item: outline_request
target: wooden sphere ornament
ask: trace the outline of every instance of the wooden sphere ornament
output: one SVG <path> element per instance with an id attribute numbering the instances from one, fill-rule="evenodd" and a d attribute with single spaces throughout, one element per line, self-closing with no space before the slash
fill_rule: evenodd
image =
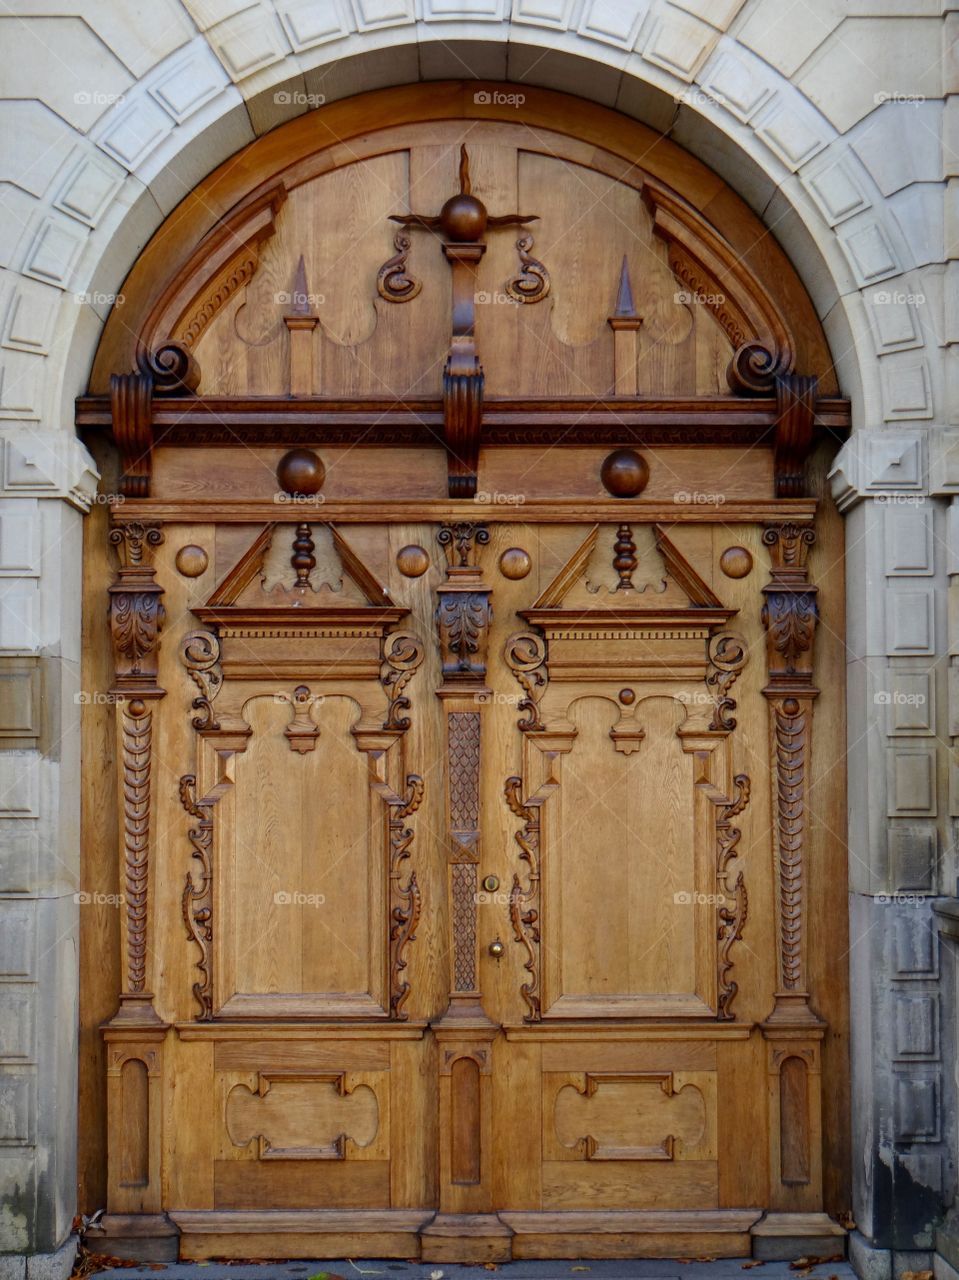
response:
<path id="1" fill-rule="evenodd" d="M 319 492 L 325 480 L 325 467 L 319 456 L 312 450 L 304 448 L 296 448 L 287 452 L 280 460 L 276 469 L 276 474 L 279 485 L 290 496 L 312 496 Z"/>
<path id="2" fill-rule="evenodd" d="M 181 547 L 178 551 L 175 558 L 175 565 L 180 574 L 188 578 L 195 578 L 199 576 L 207 569 L 209 561 L 207 553 L 202 547 L 192 544 L 188 544 Z"/>
<path id="3" fill-rule="evenodd" d="M 722 554 L 720 558 L 720 568 L 727 577 L 734 579 L 743 579 L 751 572 L 753 565 L 753 557 L 746 547 L 738 546 L 729 546 Z"/>
<path id="4" fill-rule="evenodd" d="M 397 554 L 396 559 L 397 566 L 403 575 L 410 578 L 422 576 L 429 567 L 430 562 L 428 553 L 422 546 L 415 544 L 404 546 Z"/>
<path id="5" fill-rule="evenodd" d="M 488 215 L 485 205 L 480 200 L 468 193 L 462 192 L 449 198 L 443 206 L 440 215 L 440 223 L 441 229 L 448 240 L 455 243 L 470 243 L 482 240 L 487 227 Z"/>
<path id="6" fill-rule="evenodd" d="M 610 453 L 603 462 L 600 471 L 600 478 L 608 493 L 617 498 L 634 498 L 645 489 L 649 479 L 649 467 L 645 459 L 633 449 L 623 448 Z"/>
<path id="7" fill-rule="evenodd" d="M 503 552 L 499 560 L 500 573 L 509 580 L 521 580 L 529 574 L 531 567 L 531 559 L 529 555 L 523 548 L 511 547 Z"/>

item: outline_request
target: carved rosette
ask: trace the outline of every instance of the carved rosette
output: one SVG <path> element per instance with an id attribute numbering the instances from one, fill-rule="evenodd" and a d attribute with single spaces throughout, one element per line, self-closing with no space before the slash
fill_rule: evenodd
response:
<path id="1" fill-rule="evenodd" d="M 195 879 L 192 871 L 188 871 L 182 898 L 182 912 L 188 938 L 199 946 L 200 954 L 197 966 L 201 974 L 200 980 L 193 983 L 192 990 L 200 1009 L 198 1021 L 210 1021 L 213 1016 L 212 952 L 213 932 L 212 846 L 213 834 L 212 805 L 197 801 L 195 775 L 185 775 L 180 779 L 179 790 L 181 804 L 188 813 L 197 820 L 197 825 L 189 830 L 189 839 L 193 849 L 192 857 L 199 861 L 199 872 Z"/>
<path id="2" fill-rule="evenodd" d="M 766 630 L 768 679 L 764 693 L 769 702 L 774 751 L 775 838 L 779 889 L 779 972 L 775 1006 L 767 1024 L 819 1025 L 806 989 L 805 960 L 805 840 L 807 828 L 808 776 L 813 702 L 818 693 L 812 678 L 813 646 L 818 616 L 816 589 L 809 581 L 807 557 L 816 535 L 811 525 L 787 522 L 765 527 L 762 542 L 771 550 L 771 577 L 763 589 L 765 600 L 761 617 Z"/>
<path id="3" fill-rule="evenodd" d="M 748 899 L 742 870 L 737 870 L 735 878 L 731 877 L 729 862 L 736 857 L 741 831 L 731 823 L 747 806 L 750 794 L 750 781 L 747 775 L 739 774 L 734 779 L 736 795 L 732 802 L 719 804 L 716 821 L 717 845 L 717 887 L 722 899 L 718 908 L 718 1017 L 723 1020 L 733 1020 L 732 1004 L 738 990 L 738 984 L 729 978 L 733 963 L 730 953 L 734 944 L 741 939 L 748 912 Z"/>
<path id="4" fill-rule="evenodd" d="M 513 814 L 524 822 L 524 827 L 514 837 L 520 849 L 520 858 L 528 864 L 527 884 L 523 887 L 519 874 L 514 874 L 510 898 L 510 917 L 515 941 L 524 947 L 526 954 L 524 967 L 530 976 L 521 986 L 521 994 L 529 1010 L 523 1019 L 528 1022 L 540 1021 L 541 1015 L 540 976 L 540 863 L 540 823 L 539 806 L 524 805 L 521 798 L 522 779 L 513 775 L 506 781 L 504 794 L 508 805 Z"/>
<path id="5" fill-rule="evenodd" d="M 423 779 L 412 773 L 407 778 L 407 797 L 391 804 L 389 824 L 390 850 L 390 924 L 389 943 L 390 965 L 390 1017 L 401 1022 L 409 1017 L 402 1007 L 409 996 L 410 984 L 401 977 L 407 966 L 406 952 L 410 943 L 414 941 L 422 907 L 422 899 L 415 872 L 411 871 L 403 883 L 404 864 L 410 857 L 409 850 L 415 833 L 405 823 L 405 819 L 417 811 L 422 801 L 424 786 Z"/>
<path id="6" fill-rule="evenodd" d="M 505 661 L 527 695 L 519 702 L 519 710 L 525 713 L 518 722 L 518 728 L 524 732 L 542 731 L 544 727 L 539 710 L 539 704 L 548 686 L 547 645 L 542 637 L 532 632 L 521 632 L 513 635 L 507 640 L 505 648 Z"/>

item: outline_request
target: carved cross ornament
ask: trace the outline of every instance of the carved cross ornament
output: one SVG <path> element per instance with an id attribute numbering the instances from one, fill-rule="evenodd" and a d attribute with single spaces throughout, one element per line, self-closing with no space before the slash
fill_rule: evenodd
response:
<path id="1" fill-rule="evenodd" d="M 452 269 L 452 326 L 451 341 L 443 376 L 444 437 L 448 458 L 448 493 L 453 498 L 472 498 L 476 491 L 476 474 L 481 436 L 484 377 L 475 342 L 476 269 L 486 250 L 486 230 L 511 226 L 523 229 L 516 243 L 521 270 L 505 284 L 507 294 L 521 304 L 537 303 L 549 293 L 550 281 L 546 267 L 531 255 L 533 237 L 525 228 L 539 216 L 513 213 L 491 217 L 482 201 L 472 194 L 467 149 L 461 146 L 459 173 L 460 191 L 448 199 L 436 217 L 413 213 L 390 216 L 401 228 L 393 239 L 397 253 L 381 267 L 377 277 L 378 292 L 387 302 L 406 303 L 418 295 L 422 286 L 406 270 L 411 241 L 406 228 L 419 227 L 440 235 L 442 250 Z"/>

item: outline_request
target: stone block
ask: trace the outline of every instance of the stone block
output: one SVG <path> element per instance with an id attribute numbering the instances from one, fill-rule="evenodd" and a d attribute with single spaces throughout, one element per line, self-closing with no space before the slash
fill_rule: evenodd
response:
<path id="1" fill-rule="evenodd" d="M 76 1257 L 78 1242 L 76 1236 L 70 1236 L 60 1248 L 54 1252 L 29 1255 L 26 1260 L 26 1280 L 67 1280 L 71 1273 Z"/>
<path id="2" fill-rule="evenodd" d="M 938 77 L 941 58 L 941 22 L 936 18 L 915 15 L 906 20 L 895 17 L 848 17 L 828 35 L 796 77 L 796 84 L 824 113 L 838 131 L 844 133 L 884 102 L 890 101 L 899 109 L 911 109 L 911 101 L 935 98 L 939 92 Z M 855 49 L 855 74 L 849 72 L 850 49 Z"/>
<path id="3" fill-rule="evenodd" d="M 901 104 L 887 101 L 866 117 L 847 135 L 849 144 L 863 163 L 882 194 L 889 195 L 917 181 L 932 181 L 940 179 L 943 161 L 940 137 L 943 105 L 938 99 L 909 105 L 909 110 L 903 110 Z"/>

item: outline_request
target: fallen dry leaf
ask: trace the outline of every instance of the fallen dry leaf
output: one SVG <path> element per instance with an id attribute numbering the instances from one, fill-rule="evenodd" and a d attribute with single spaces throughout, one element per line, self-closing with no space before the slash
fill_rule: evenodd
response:
<path id="1" fill-rule="evenodd" d="M 751 1260 L 745 1263 L 741 1264 L 741 1269 L 753 1269 L 765 1265 L 764 1260 L 757 1260 Z"/>
<path id="2" fill-rule="evenodd" d="M 902 1273 L 901 1280 L 933 1280 L 933 1270 L 923 1270 L 921 1271 L 908 1271 Z"/>

